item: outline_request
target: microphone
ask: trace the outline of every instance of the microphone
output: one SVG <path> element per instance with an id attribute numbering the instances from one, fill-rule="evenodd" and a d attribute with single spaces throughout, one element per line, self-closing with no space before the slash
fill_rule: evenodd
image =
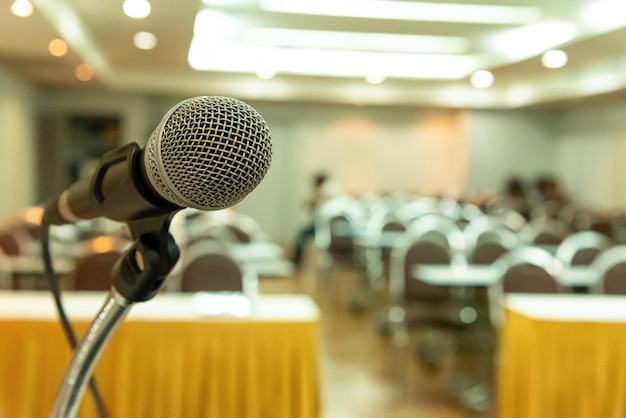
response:
<path id="1" fill-rule="evenodd" d="M 173 212 L 188 207 L 204 210 L 218 210 L 237 204 L 255 188 L 267 173 L 272 157 L 271 131 L 262 116 L 248 104 L 233 98 L 217 96 L 203 96 L 187 99 L 177 104 L 165 115 L 148 140 L 143 150 L 135 142 L 104 153 L 92 177 L 76 182 L 44 206 L 44 221 L 51 225 L 59 225 L 101 217 L 123 222 L 127 222 Z"/>

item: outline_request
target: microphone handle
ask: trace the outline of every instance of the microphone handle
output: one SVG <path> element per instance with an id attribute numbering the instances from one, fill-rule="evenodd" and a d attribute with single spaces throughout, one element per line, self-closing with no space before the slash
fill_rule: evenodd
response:
<path id="1" fill-rule="evenodd" d="M 52 418 L 72 418 L 76 416 L 80 403 L 97 362 L 106 344 L 117 327 L 131 308 L 132 304 L 112 288 L 104 304 L 90 326 L 85 336 L 75 351 L 58 394 L 56 401 L 50 416 Z"/>

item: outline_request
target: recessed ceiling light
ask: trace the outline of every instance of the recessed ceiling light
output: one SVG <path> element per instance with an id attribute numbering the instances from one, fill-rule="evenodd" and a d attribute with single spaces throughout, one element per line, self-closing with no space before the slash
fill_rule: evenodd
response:
<path id="1" fill-rule="evenodd" d="M 560 68 L 566 65 L 568 60 L 568 56 L 564 51 L 560 50 L 552 50 L 545 52 L 542 56 L 541 60 L 543 65 L 547 68 Z"/>
<path id="2" fill-rule="evenodd" d="M 68 48 L 66 42 L 61 39 L 54 39 L 49 43 L 48 47 L 50 54 L 57 57 L 61 57 L 67 54 Z"/>
<path id="3" fill-rule="evenodd" d="M 494 82 L 494 78 L 493 74 L 489 71 L 485 70 L 481 70 L 474 72 L 471 76 L 470 80 L 472 85 L 477 88 L 487 88 L 491 86 Z"/>
<path id="4" fill-rule="evenodd" d="M 31 16 L 34 10 L 32 3 L 28 0 L 15 0 L 10 7 L 11 12 L 16 16 L 21 17 L 26 17 Z"/>
<path id="5" fill-rule="evenodd" d="M 134 45 L 138 48 L 144 50 L 149 50 L 154 49 L 157 45 L 158 41 L 157 37 L 153 33 L 142 31 L 143 32 L 138 32 L 134 35 L 133 40 Z"/>
<path id="6" fill-rule="evenodd" d="M 122 7 L 125 14 L 130 17 L 138 19 L 147 17 L 151 11 L 151 7 L 150 3 L 146 0 L 125 0 Z"/>
<path id="7" fill-rule="evenodd" d="M 588 26 L 593 29 L 601 32 L 615 29 L 620 27 L 626 25 L 626 10 L 624 0 L 597 0 L 592 2 L 582 10 L 581 17 L 582 21 Z"/>

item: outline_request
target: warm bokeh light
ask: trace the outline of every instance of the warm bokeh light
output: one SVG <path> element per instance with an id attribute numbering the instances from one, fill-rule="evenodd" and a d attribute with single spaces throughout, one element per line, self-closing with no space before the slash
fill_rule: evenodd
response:
<path id="1" fill-rule="evenodd" d="M 67 54 L 68 48 L 66 42 L 61 39 L 54 39 L 48 44 L 48 49 L 51 55 L 58 57 L 61 57 Z"/>
<path id="2" fill-rule="evenodd" d="M 30 207 L 25 211 L 24 216 L 24 220 L 29 223 L 35 225 L 39 225 L 41 222 L 43 215 L 44 210 L 40 207 Z"/>
<path id="3" fill-rule="evenodd" d="M 114 249 L 114 243 L 113 238 L 104 236 L 93 238 L 90 244 L 90 251 L 97 253 L 102 253 L 110 251 Z"/>
<path id="4" fill-rule="evenodd" d="M 26 17 L 31 16 L 34 10 L 32 3 L 28 0 L 15 0 L 10 7 L 11 12 L 15 15 L 21 17 Z"/>
<path id="5" fill-rule="evenodd" d="M 80 64 L 76 67 L 75 72 L 75 77 L 81 81 L 88 81 L 92 79 L 94 75 L 94 73 L 92 69 L 89 65 L 85 64 Z"/>

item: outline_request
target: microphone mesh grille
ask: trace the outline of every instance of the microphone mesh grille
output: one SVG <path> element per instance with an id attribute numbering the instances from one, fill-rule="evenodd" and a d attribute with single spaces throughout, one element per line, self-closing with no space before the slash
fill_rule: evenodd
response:
<path id="1" fill-rule="evenodd" d="M 169 201 L 183 207 L 192 207 L 203 210 L 214 210 L 226 208 L 239 202 L 257 186 L 265 175 L 271 162 L 272 146 L 269 128 L 261 115 L 249 105 L 234 98 L 215 96 L 205 96 L 185 100 L 172 109 L 163 119 L 150 138 L 146 147 L 145 158 L 146 170 L 149 180 L 156 192 Z"/>

